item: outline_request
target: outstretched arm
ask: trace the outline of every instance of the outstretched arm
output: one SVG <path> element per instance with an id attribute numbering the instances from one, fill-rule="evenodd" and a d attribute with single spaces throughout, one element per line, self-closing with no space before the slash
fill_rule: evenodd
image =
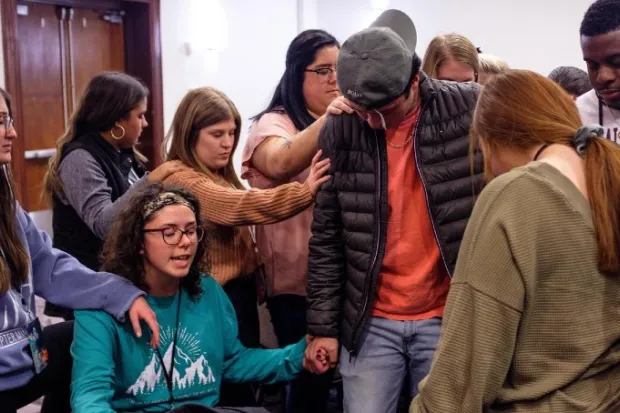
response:
<path id="1" fill-rule="evenodd" d="M 353 113 L 352 109 L 347 105 L 345 100 L 341 97 L 333 100 L 325 114 L 321 116 L 313 123 L 301 132 L 295 134 L 277 113 L 267 113 L 253 125 L 252 133 L 258 135 L 259 142 L 252 152 L 250 161 L 253 166 L 263 174 L 275 180 L 286 181 L 297 175 L 309 167 L 313 157 L 319 148 L 319 134 L 329 115 L 338 115 L 344 112 Z"/>

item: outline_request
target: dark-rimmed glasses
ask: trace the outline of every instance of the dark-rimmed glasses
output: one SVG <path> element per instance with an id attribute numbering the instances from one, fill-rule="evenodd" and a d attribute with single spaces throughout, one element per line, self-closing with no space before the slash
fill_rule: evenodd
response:
<path id="1" fill-rule="evenodd" d="M 143 232 L 146 233 L 151 233 L 160 232 L 162 236 L 163 241 L 168 245 L 175 246 L 181 242 L 183 235 L 185 235 L 191 243 L 198 243 L 203 239 L 204 235 L 204 229 L 201 227 L 195 227 L 184 230 L 174 227 L 166 227 L 168 228 L 148 229 L 144 229 Z"/>
<path id="2" fill-rule="evenodd" d="M 321 82 L 327 82 L 332 74 L 336 75 L 336 68 L 326 67 L 320 67 L 322 68 L 312 69 L 306 69 L 305 72 L 312 72 L 316 74 Z"/>

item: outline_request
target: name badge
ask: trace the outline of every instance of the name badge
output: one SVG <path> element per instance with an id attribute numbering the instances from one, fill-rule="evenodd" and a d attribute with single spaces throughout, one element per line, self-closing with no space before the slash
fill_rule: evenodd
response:
<path id="1" fill-rule="evenodd" d="M 44 343 L 42 330 L 40 322 L 38 318 L 36 318 L 27 326 L 27 336 L 36 374 L 40 374 L 46 367 L 48 363 L 48 353 Z"/>

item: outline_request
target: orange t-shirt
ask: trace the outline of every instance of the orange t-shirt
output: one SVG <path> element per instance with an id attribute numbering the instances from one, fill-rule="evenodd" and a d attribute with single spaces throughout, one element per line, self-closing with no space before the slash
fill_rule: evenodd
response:
<path id="1" fill-rule="evenodd" d="M 450 283 L 434 234 L 426 202 L 426 196 L 422 182 L 415 164 L 413 138 L 403 148 L 396 148 L 387 144 L 388 176 L 388 198 L 389 212 L 385 253 L 378 279 L 376 298 L 372 315 L 395 320 L 420 320 L 442 316 Z M 420 108 L 418 107 L 404 119 L 398 127 L 386 130 L 386 138 L 393 146 L 401 146 L 410 138 L 418 119 Z"/>

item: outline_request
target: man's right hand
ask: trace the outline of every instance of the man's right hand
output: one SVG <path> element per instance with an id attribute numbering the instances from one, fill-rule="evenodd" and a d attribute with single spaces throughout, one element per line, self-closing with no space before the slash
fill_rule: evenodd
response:
<path id="1" fill-rule="evenodd" d="M 331 368 L 335 368 L 338 363 L 339 344 L 337 338 L 325 337 L 308 337 L 309 342 L 304 357 L 304 368 L 316 374 L 323 374 L 326 370 L 326 361 L 330 369 Z M 325 361 L 322 357 L 318 357 L 320 349 L 327 353 Z"/>

